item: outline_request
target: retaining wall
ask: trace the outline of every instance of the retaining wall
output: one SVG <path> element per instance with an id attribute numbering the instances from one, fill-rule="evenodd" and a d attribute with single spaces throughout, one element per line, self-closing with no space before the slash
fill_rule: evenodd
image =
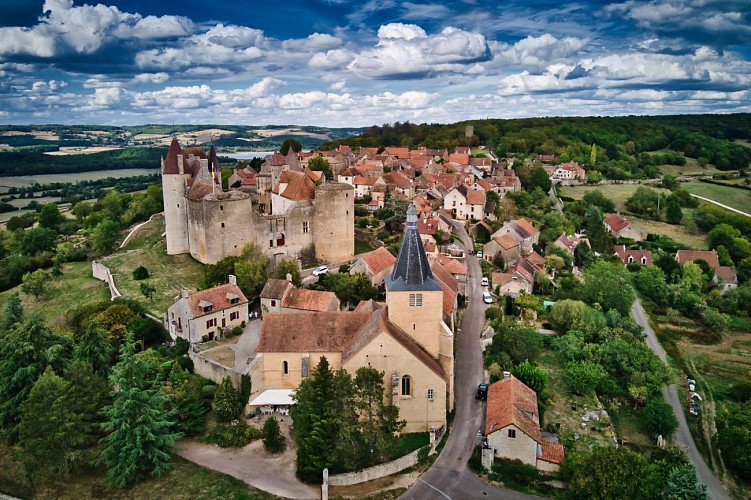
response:
<path id="1" fill-rule="evenodd" d="M 121 297 L 119 290 L 115 286 L 113 277 L 108 267 L 95 260 L 92 263 L 92 273 L 94 277 L 107 283 L 109 287 L 111 295 L 111 300 Z"/>
<path id="2" fill-rule="evenodd" d="M 203 356 L 200 352 L 193 352 L 191 349 L 188 353 L 189 357 L 194 363 L 194 373 L 214 381 L 218 384 L 222 383 L 223 378 L 229 376 L 236 388 L 240 388 L 240 374 L 235 372 L 231 369 Z"/>
<path id="3" fill-rule="evenodd" d="M 359 472 L 355 472 L 329 476 L 328 484 L 331 486 L 346 486 L 360 483 L 376 479 L 397 473 L 418 463 L 418 455 L 419 449 L 393 461 L 368 468 Z"/>

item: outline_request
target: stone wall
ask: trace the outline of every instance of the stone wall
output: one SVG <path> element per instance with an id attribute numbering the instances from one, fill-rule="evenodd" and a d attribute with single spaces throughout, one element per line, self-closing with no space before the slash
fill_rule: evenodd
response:
<path id="1" fill-rule="evenodd" d="M 346 486 L 360 483 L 376 479 L 397 473 L 418 463 L 418 454 L 419 450 L 416 451 L 390 462 L 374 466 L 363 470 L 364 471 L 329 476 L 328 483 L 331 486 Z"/>
<path id="2" fill-rule="evenodd" d="M 225 377 L 229 376 L 236 388 L 240 388 L 240 374 L 235 372 L 231 369 L 203 356 L 200 352 L 194 352 L 191 350 L 188 354 L 190 359 L 194 362 L 194 373 L 214 381 L 219 385 Z"/>
<path id="3" fill-rule="evenodd" d="M 115 286 L 113 277 L 108 267 L 105 266 L 98 261 L 94 260 L 92 263 L 92 273 L 94 277 L 107 283 L 109 287 L 111 295 L 111 300 L 121 297 L 119 290 Z"/>

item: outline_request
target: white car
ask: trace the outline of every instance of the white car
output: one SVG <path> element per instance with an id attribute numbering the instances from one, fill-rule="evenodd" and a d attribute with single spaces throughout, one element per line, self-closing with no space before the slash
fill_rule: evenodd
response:
<path id="1" fill-rule="evenodd" d="M 489 281 L 487 277 L 483 277 L 481 281 L 481 285 L 483 286 L 487 286 L 489 285 Z"/>
<path id="2" fill-rule="evenodd" d="M 482 259 L 483 257 L 483 253 L 482 251 L 478 251 L 476 254 L 476 255 L 478 259 Z"/>
<path id="3" fill-rule="evenodd" d="M 488 292 L 483 292 L 482 296 L 483 298 L 484 303 L 488 304 L 492 304 L 493 303 L 493 299 L 490 293 Z"/>
<path id="4" fill-rule="evenodd" d="M 320 266 L 313 270 L 312 274 L 317 277 L 321 275 L 326 274 L 329 272 L 329 268 L 326 266 Z"/>

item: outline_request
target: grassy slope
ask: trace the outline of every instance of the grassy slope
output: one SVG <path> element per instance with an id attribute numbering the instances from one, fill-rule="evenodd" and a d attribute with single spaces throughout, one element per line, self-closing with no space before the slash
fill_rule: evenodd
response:
<path id="1" fill-rule="evenodd" d="M 745 212 L 751 212 L 751 191 L 743 189 L 699 182 L 688 182 L 680 185 L 690 193 L 705 197 Z"/>

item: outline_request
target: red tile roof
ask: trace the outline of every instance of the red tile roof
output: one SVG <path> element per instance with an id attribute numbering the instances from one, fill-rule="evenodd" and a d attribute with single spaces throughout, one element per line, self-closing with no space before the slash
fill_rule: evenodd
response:
<path id="1" fill-rule="evenodd" d="M 720 267 L 718 255 L 715 250 L 708 251 L 686 250 L 678 250 L 676 256 L 677 260 L 681 266 L 685 265 L 686 263 L 701 259 L 705 260 L 709 265 L 711 267 L 716 270 Z"/>
<path id="2" fill-rule="evenodd" d="M 385 148 L 385 153 L 395 156 L 399 158 L 410 158 L 410 153 L 409 148 L 390 147 Z"/>
<path id="3" fill-rule="evenodd" d="M 353 340 L 361 326 L 371 318 L 372 312 L 319 312 L 306 311 L 298 313 L 278 312 L 264 312 L 257 352 L 342 352 Z"/>
<path id="4" fill-rule="evenodd" d="M 481 190 L 475 190 L 469 189 L 466 196 L 467 204 L 472 205 L 482 205 L 484 208 L 486 198 L 485 191 Z"/>
<path id="5" fill-rule="evenodd" d="M 437 259 L 451 274 L 456 275 L 467 275 L 467 266 L 458 260 L 442 254 L 437 255 Z"/>
<path id="6" fill-rule="evenodd" d="M 533 266 L 541 270 L 544 270 L 546 263 L 545 258 L 543 257 L 535 251 L 531 251 L 533 252 L 525 257 Z"/>
<path id="7" fill-rule="evenodd" d="M 204 290 L 189 294 L 188 299 L 188 303 L 194 318 L 213 313 L 217 311 L 249 302 L 246 297 L 237 285 L 227 283 Z M 202 302 L 212 304 L 212 310 L 204 312 L 202 307 L 198 306 Z M 239 299 L 237 303 L 231 305 L 230 300 L 234 295 Z"/>
<path id="8" fill-rule="evenodd" d="M 281 279 L 269 278 L 261 291 L 260 297 L 264 298 L 281 300 L 288 288 L 293 287 L 291 283 L 285 279 Z"/>
<path id="9" fill-rule="evenodd" d="M 616 245 L 614 248 L 614 252 L 621 260 L 625 264 L 629 264 L 629 257 L 631 257 L 631 262 L 644 263 L 644 265 L 652 265 L 652 253 L 648 250 L 626 250 L 625 245 Z M 642 262 L 642 258 L 644 258 L 645 262 Z"/>
<path id="10" fill-rule="evenodd" d="M 519 247 L 519 242 L 508 234 L 503 234 L 495 237 L 492 239 L 497 242 L 503 249 L 508 250 L 514 247 Z"/>
<path id="11" fill-rule="evenodd" d="M 418 233 L 425 235 L 434 235 L 436 231 L 439 227 L 439 223 L 437 219 L 430 217 L 432 218 L 418 219 L 417 223 Z"/>
<path id="12" fill-rule="evenodd" d="M 487 402 L 485 434 L 488 435 L 512 424 L 540 444 L 541 440 L 537 400 L 535 392 L 515 377 L 510 374 L 508 379 L 503 379 L 491 384 L 488 391 Z"/>
<path id="13" fill-rule="evenodd" d="M 541 450 L 537 458 L 544 461 L 552 463 L 559 464 L 564 460 L 564 449 L 561 443 L 550 441 L 546 439 L 542 439 L 540 443 Z"/>
<path id="14" fill-rule="evenodd" d="M 513 221 L 514 228 L 519 232 L 521 236 L 525 238 L 533 236 L 539 232 L 534 226 L 525 219 L 521 218 Z"/>
<path id="15" fill-rule="evenodd" d="M 336 297 L 333 292 L 293 288 L 288 290 L 282 302 L 281 307 L 309 311 L 318 311 L 323 312 L 328 311 L 331 303 L 336 301 Z"/>
<path id="16" fill-rule="evenodd" d="M 311 179 L 304 173 L 291 171 L 284 171 L 280 177 L 280 183 L 287 183 L 287 185 L 283 192 L 279 193 L 281 196 L 294 201 L 311 200 L 314 198 L 315 190 L 315 185 Z"/>
<path id="17" fill-rule="evenodd" d="M 733 268 L 729 266 L 718 266 L 715 270 L 717 276 L 722 282 L 732 284 L 737 284 L 738 280 L 736 272 Z"/>
<path id="18" fill-rule="evenodd" d="M 627 219 L 617 214 L 607 214 L 603 222 L 615 231 L 619 232 L 625 228 L 630 224 Z"/>
<path id="19" fill-rule="evenodd" d="M 177 162 L 177 156 L 183 154 L 181 149 L 177 140 L 173 138 L 170 145 L 167 155 L 163 162 L 163 174 L 179 174 L 179 168 Z"/>
<path id="20" fill-rule="evenodd" d="M 374 275 L 391 266 L 396 262 L 396 258 L 383 246 L 380 247 L 359 257 L 364 261 L 368 268 Z"/>

